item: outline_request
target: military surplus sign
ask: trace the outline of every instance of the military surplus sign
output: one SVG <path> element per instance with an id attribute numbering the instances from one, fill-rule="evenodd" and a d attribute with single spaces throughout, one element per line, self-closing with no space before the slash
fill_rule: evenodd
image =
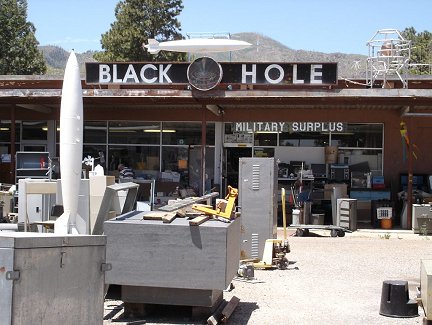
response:
<path id="1" fill-rule="evenodd" d="M 343 132 L 346 130 L 346 123 L 340 122 L 233 122 L 231 126 L 232 132 L 237 133 L 267 132 L 273 132 L 277 133 L 284 132 Z"/>

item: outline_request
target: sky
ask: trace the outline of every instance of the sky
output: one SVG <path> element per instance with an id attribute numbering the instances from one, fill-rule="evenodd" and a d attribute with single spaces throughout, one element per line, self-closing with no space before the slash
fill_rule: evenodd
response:
<path id="1" fill-rule="evenodd" d="M 184 9 L 178 18 L 181 24 L 181 31 L 184 36 L 195 33 L 224 33 L 255 32 L 269 37 L 295 50 L 305 50 L 329 53 L 337 52 L 368 55 L 367 43 L 379 29 L 397 29 L 401 31 L 408 27 L 414 27 L 417 32 L 426 31 L 432 32 L 432 0 L 273 0 L 269 1 L 257 0 L 183 0 Z M 100 36 L 109 30 L 111 23 L 115 22 L 114 9 L 119 0 L 28 0 L 28 20 L 36 26 L 36 37 L 41 45 L 57 45 L 69 51 L 73 49 L 79 53 L 89 50 L 101 50 Z"/>

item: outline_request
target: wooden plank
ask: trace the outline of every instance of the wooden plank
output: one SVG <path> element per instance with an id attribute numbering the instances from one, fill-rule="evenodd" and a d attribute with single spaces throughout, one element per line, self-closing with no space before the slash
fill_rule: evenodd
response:
<path id="1" fill-rule="evenodd" d="M 26 190 L 26 194 L 55 194 L 57 189 L 57 183 L 55 182 L 26 182 L 26 187 L 25 185 Z"/>
<path id="2" fill-rule="evenodd" d="M 143 217 L 144 220 L 162 220 L 163 216 L 167 213 L 166 212 L 152 211 L 148 212 L 146 212 Z"/>
<path id="3" fill-rule="evenodd" d="M 228 303 L 224 300 L 223 299 L 215 311 L 207 320 L 207 324 L 210 325 L 217 325 L 222 315 L 222 311 L 225 307 L 227 304 Z"/>
<path id="4" fill-rule="evenodd" d="M 214 197 L 220 196 L 218 192 L 213 192 L 200 197 L 189 197 L 184 199 L 178 200 L 175 203 L 166 205 L 159 208 L 157 209 L 160 211 L 166 211 L 168 212 L 180 209 L 186 207 L 187 207 L 195 203 L 205 201 Z"/>
<path id="5" fill-rule="evenodd" d="M 169 213 L 165 213 L 163 217 L 162 218 L 163 223 L 170 223 L 177 217 L 177 213 L 175 212 L 171 212 Z"/>
<path id="6" fill-rule="evenodd" d="M 183 218 L 187 217 L 186 211 L 184 209 L 180 209 L 176 211 L 177 217 Z"/>
<path id="7" fill-rule="evenodd" d="M 221 320 L 223 323 L 226 323 L 231 315 L 234 311 L 238 304 L 240 300 L 238 297 L 234 296 L 233 296 L 229 302 L 227 304 L 222 311 L 222 315 Z"/>
<path id="8" fill-rule="evenodd" d="M 200 217 L 195 217 L 195 218 L 189 221 L 189 224 L 193 226 L 196 226 L 201 224 L 210 219 L 210 217 L 208 216 L 198 216 Z"/>
<path id="9" fill-rule="evenodd" d="M 211 205 L 196 203 L 198 204 L 194 204 L 194 206 L 207 208 L 212 209 L 213 209 L 213 206 Z"/>

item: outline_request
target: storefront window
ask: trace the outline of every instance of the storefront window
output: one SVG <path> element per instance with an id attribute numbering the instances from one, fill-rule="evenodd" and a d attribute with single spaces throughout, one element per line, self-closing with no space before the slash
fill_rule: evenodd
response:
<path id="1" fill-rule="evenodd" d="M 178 183 L 179 188 L 188 188 L 193 190 L 195 194 L 199 193 L 201 182 L 201 146 L 164 146 L 162 149 L 162 162 L 163 160 L 161 178 L 165 181 L 175 182 Z M 213 185 L 214 181 L 214 147 L 206 147 L 206 164 L 205 168 L 206 172 L 205 179 L 205 190 L 209 191 Z"/>
<path id="2" fill-rule="evenodd" d="M 181 181 L 181 187 L 186 187 L 189 183 L 189 152 L 188 147 L 172 146 L 166 146 L 162 148 L 162 173 L 161 177 L 166 181 L 175 182 L 180 183 L 180 179 Z"/>
<path id="3" fill-rule="evenodd" d="M 84 124 L 84 130 L 83 134 L 84 138 L 84 143 L 106 143 L 107 133 L 107 122 L 105 121 L 86 121 Z"/>
<path id="4" fill-rule="evenodd" d="M 339 148 L 338 153 L 338 163 L 342 164 L 346 164 L 363 170 L 366 172 L 371 172 L 375 175 L 381 175 L 382 169 L 382 150 L 380 149 L 373 150 L 351 149 L 343 148 Z"/>
<path id="5" fill-rule="evenodd" d="M 384 129 L 383 124 L 339 123 L 332 123 L 337 126 L 334 132 L 329 131 L 332 126 L 328 123 L 310 123 L 305 125 L 315 128 L 314 131 L 302 131 L 300 126 L 295 133 L 293 127 L 287 129 L 283 129 L 282 132 L 257 132 L 253 133 L 243 128 L 243 132 L 233 132 L 233 123 L 225 123 L 224 145 L 227 147 L 237 143 L 247 143 L 247 141 L 241 141 L 246 137 L 251 137 L 253 140 L 253 157 L 274 157 L 284 164 L 294 160 L 300 160 L 305 161 L 306 165 L 313 164 L 324 164 L 325 157 L 324 152 L 324 148 L 329 146 L 329 142 L 333 146 L 337 147 L 337 158 L 335 163 L 342 164 L 346 164 L 360 170 L 370 171 L 375 175 L 381 175 L 383 163 L 383 139 Z M 255 126 L 252 124 L 248 124 L 250 128 Z M 322 131 L 315 131 L 316 127 Z M 246 123 L 236 123 L 243 125 Z"/>
<path id="6" fill-rule="evenodd" d="M 22 140 L 47 140 L 48 127 L 47 126 L 47 121 L 23 121 L 22 124 Z"/>
<path id="7" fill-rule="evenodd" d="M 0 124 L 0 162 L 7 163 L 11 162 L 11 125 L 10 121 L 1 121 Z M 20 123 L 15 123 L 15 148 L 20 148 Z"/>
<path id="8" fill-rule="evenodd" d="M 10 143 L 11 137 L 11 125 L 10 121 L 1 121 L 0 124 L 0 142 L 3 142 Z M 19 137 L 20 131 L 20 123 L 15 123 L 15 139 L 16 143 L 20 141 L 20 135 Z"/>
<path id="9" fill-rule="evenodd" d="M 117 168 L 118 164 L 122 163 L 131 168 L 134 169 L 136 178 L 149 179 L 155 179 L 158 177 L 160 156 L 159 155 L 160 146 L 125 146 L 116 146 L 112 145 L 108 147 L 108 166 L 109 170 L 112 175 L 117 175 Z"/>
<path id="10" fill-rule="evenodd" d="M 257 146 L 276 146 L 277 144 L 277 133 L 255 133 L 254 136 L 254 145 Z"/>
<path id="11" fill-rule="evenodd" d="M 332 133 L 332 146 L 343 147 L 352 147 L 375 148 L 382 148 L 383 144 L 383 124 L 348 124 L 346 132 L 336 133 Z"/>
<path id="12" fill-rule="evenodd" d="M 283 132 L 279 134 L 279 146 L 306 147 L 323 147 L 328 145 L 329 137 L 328 133 L 312 132 Z"/>
<path id="13" fill-rule="evenodd" d="M 109 122 L 109 144 L 160 144 L 160 122 L 125 122 L 123 121 L 119 122 Z"/>
<path id="14" fill-rule="evenodd" d="M 252 145 L 253 137 L 253 133 L 234 132 L 233 125 L 233 123 L 225 123 L 224 127 L 225 131 L 224 136 L 224 143 L 227 144 L 227 143 L 234 144 L 240 143 L 243 144 Z"/>
<path id="15" fill-rule="evenodd" d="M 254 147 L 254 157 L 274 157 L 274 153 L 275 149 L 274 148 L 270 148 Z"/>
<path id="16" fill-rule="evenodd" d="M 83 147 L 83 158 L 87 158 L 89 157 L 94 159 L 94 167 L 98 165 L 99 164 L 100 165 L 106 170 L 107 166 L 106 157 L 106 146 L 104 145 L 98 145 L 84 144 Z"/>
<path id="17" fill-rule="evenodd" d="M 162 135 L 162 139 L 163 145 L 202 145 L 202 124 L 199 122 L 163 122 L 162 124 L 163 130 Z M 206 126 L 206 145 L 214 145 L 214 141 L 215 127 L 214 123 L 208 123 Z"/>

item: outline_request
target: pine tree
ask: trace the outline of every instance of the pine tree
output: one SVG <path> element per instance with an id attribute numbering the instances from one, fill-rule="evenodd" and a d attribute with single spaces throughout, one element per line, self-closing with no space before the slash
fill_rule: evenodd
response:
<path id="1" fill-rule="evenodd" d="M 431 63 L 432 65 L 432 33 L 428 31 L 424 31 L 419 33 L 412 27 L 410 27 L 405 29 L 402 33 L 402 35 L 405 39 L 410 40 L 412 44 L 410 62 L 412 64 L 421 64 L 413 67 L 410 72 L 414 74 L 430 74 L 432 70 Z"/>
<path id="2" fill-rule="evenodd" d="M 149 38 L 153 38 L 159 41 L 176 40 L 182 39 L 180 24 L 176 17 L 180 14 L 183 8 L 182 0 L 122 0 L 116 5 L 115 12 L 116 21 L 111 24 L 111 29 L 102 35 L 101 42 L 103 51 L 95 54 L 94 58 L 99 61 L 179 61 L 184 60 L 185 55 L 181 53 L 177 53 L 161 51 L 158 55 L 150 55 L 143 47 L 143 43 L 147 44 Z"/>
<path id="3" fill-rule="evenodd" d="M 0 0 L 0 37 L 1 43 L 0 50 L 0 74 L 5 75 L 21 75 L 42 74 L 46 72 L 46 65 L 42 54 L 38 49 L 38 42 L 35 36 L 35 28 L 33 24 L 27 21 L 27 0 Z"/>

